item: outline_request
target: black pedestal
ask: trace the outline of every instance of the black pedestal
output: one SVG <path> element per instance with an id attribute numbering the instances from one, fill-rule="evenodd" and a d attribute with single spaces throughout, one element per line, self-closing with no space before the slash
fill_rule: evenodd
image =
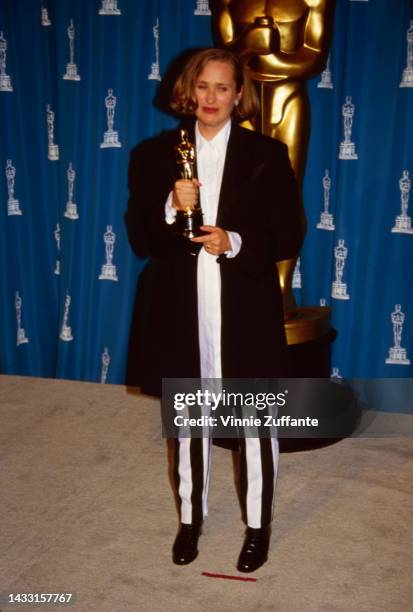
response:
<path id="1" fill-rule="evenodd" d="M 329 332 L 323 336 L 312 341 L 288 346 L 288 351 L 290 359 L 291 369 L 290 378 L 329 378 L 331 370 L 331 350 L 332 344 L 338 335 L 335 329 L 331 328 Z"/>
<path id="2" fill-rule="evenodd" d="M 321 401 L 319 406 L 317 390 L 308 379 L 326 379 L 326 386 L 330 378 L 331 366 L 331 350 L 332 344 L 337 336 L 337 333 L 332 327 L 327 334 L 309 342 L 295 344 L 288 347 L 291 367 L 290 378 L 303 379 L 294 383 L 303 400 L 296 407 L 292 406 L 288 412 L 292 418 L 312 417 L 325 417 L 327 411 L 332 420 L 337 419 L 338 430 L 344 432 L 336 437 L 310 438 L 279 438 L 281 452 L 288 452 L 314 449 L 334 443 L 344 436 L 352 433 L 357 425 L 360 413 L 356 400 L 350 389 L 333 388 L 333 401 L 328 401 L 328 406 Z M 238 450 L 238 441 L 233 439 L 219 439 L 212 440 L 215 445 L 232 450 Z M 323 385 L 321 397 L 326 398 L 325 389 Z M 331 399 L 331 394 L 327 387 L 327 394 Z"/>

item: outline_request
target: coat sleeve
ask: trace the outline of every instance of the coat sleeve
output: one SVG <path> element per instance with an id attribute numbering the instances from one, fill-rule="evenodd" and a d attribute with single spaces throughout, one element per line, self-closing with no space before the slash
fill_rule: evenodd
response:
<path id="1" fill-rule="evenodd" d="M 241 272 L 254 277 L 261 277 L 275 262 L 292 258 L 298 254 L 304 238 L 304 216 L 301 210 L 298 186 L 291 166 L 286 145 L 278 141 L 270 143 L 268 138 L 265 159 L 265 169 L 261 176 L 257 179 L 256 204 L 247 221 L 235 228 L 229 227 L 223 229 L 234 230 L 241 234 L 242 242 L 241 249 L 236 257 L 219 260 L 223 265 L 234 266 Z"/>
<path id="2" fill-rule="evenodd" d="M 277 174 L 277 181 L 273 186 L 273 190 L 274 198 L 269 198 L 270 202 L 270 207 L 271 223 L 273 235 L 273 254 L 275 261 L 280 261 L 292 258 L 298 255 L 304 239 L 305 233 L 305 216 L 300 201 L 300 196 L 298 187 L 292 167 L 289 159 L 287 146 L 279 142 L 279 148 Z M 277 205 L 273 204 L 276 197 Z"/>
<path id="3" fill-rule="evenodd" d="M 175 232 L 174 224 L 167 224 L 165 218 L 165 205 L 169 193 L 173 187 L 173 181 L 165 175 L 161 157 L 167 153 L 167 142 L 146 141 L 134 149 L 131 154 L 128 172 L 129 199 L 125 219 L 129 241 L 135 254 L 139 257 L 166 257 L 174 253 L 189 253 L 199 248 Z"/>

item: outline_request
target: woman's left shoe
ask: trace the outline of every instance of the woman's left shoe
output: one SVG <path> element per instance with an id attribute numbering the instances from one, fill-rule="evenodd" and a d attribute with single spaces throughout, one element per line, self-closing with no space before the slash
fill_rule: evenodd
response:
<path id="1" fill-rule="evenodd" d="M 260 567 L 267 561 L 271 532 L 271 527 L 258 528 L 258 529 L 247 527 L 245 539 L 238 561 L 237 566 L 238 571 L 248 573 L 254 571 Z"/>

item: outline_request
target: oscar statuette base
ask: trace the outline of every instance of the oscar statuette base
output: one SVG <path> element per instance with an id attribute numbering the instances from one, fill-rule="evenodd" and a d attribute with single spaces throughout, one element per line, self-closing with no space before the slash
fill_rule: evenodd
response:
<path id="1" fill-rule="evenodd" d="M 295 307 L 287 312 L 285 318 L 285 327 L 288 346 L 304 343 L 319 339 L 329 333 L 331 328 L 330 321 L 331 309 L 325 306 L 321 307 L 315 306 L 311 307 Z"/>

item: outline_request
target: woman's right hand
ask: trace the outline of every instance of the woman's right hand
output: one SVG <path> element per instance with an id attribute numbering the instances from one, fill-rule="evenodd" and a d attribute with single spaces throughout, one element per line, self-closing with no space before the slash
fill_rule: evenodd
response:
<path id="1" fill-rule="evenodd" d="M 181 179 L 176 181 L 174 185 L 172 200 L 172 207 L 178 210 L 185 210 L 194 208 L 198 202 L 199 196 L 199 188 L 201 184 L 198 179 Z"/>

